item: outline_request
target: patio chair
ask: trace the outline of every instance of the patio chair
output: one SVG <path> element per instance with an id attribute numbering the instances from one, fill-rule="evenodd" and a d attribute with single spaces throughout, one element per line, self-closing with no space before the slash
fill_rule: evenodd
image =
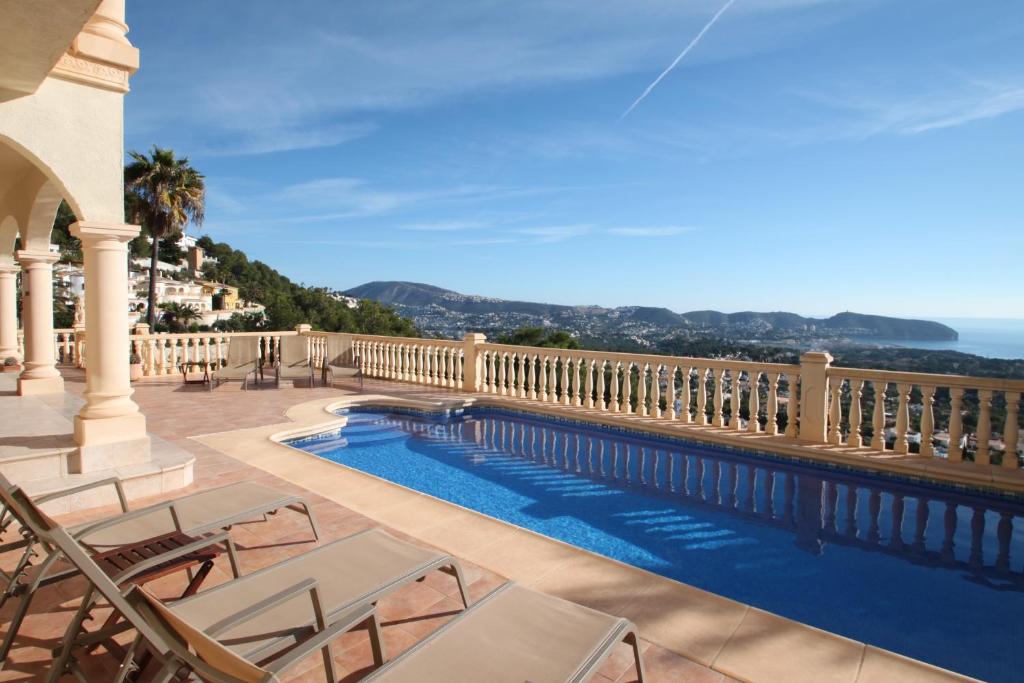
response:
<path id="1" fill-rule="evenodd" d="M 280 356 L 275 364 L 275 386 L 279 388 L 282 380 L 292 380 L 301 379 L 306 381 L 311 389 L 313 385 L 313 368 L 309 356 L 309 339 L 304 336 L 287 336 L 280 339 Z"/>
<path id="2" fill-rule="evenodd" d="M 645 680 L 636 627 L 631 622 L 509 582 L 498 588 L 393 661 L 362 679 L 364 683 L 466 683 L 480 681 L 491 683 L 581 683 L 593 675 L 619 642 L 626 642 L 631 646 L 640 683 Z"/>
<path id="3" fill-rule="evenodd" d="M 176 534 L 187 536 L 183 545 L 172 548 L 153 546 L 147 553 L 154 557 L 138 562 L 137 552 L 126 566 L 132 572 L 119 577 L 124 581 L 160 563 L 154 558 L 173 559 L 181 548 L 186 548 L 185 554 L 211 545 L 213 538 L 226 545 L 233 573 L 237 576 L 239 572 L 234 547 L 227 532 L 234 524 L 273 514 L 286 507 L 307 515 L 315 540 L 319 539 L 319 527 L 306 499 L 251 482 L 241 482 L 199 492 L 128 512 L 120 480 L 107 479 L 31 499 L 21 491 L 22 501 L 16 504 L 11 500 L 12 492 L 21 490 L 0 475 L 0 497 L 6 513 L 22 525 L 22 539 L 0 547 L 0 551 L 22 549 L 23 553 L 11 574 L 4 576 L 5 585 L 0 606 L 12 597 L 19 601 L 0 648 L 0 661 L 5 658 L 31 604 L 35 589 L 61 581 L 75 575 L 74 569 L 55 572 L 40 569 L 50 562 L 51 551 L 43 545 L 42 555 L 47 556 L 37 568 L 32 563 L 41 553 L 34 547 L 42 542 L 34 527 L 47 516 L 37 506 L 50 500 L 106 485 L 115 486 L 122 504 L 122 513 L 109 518 L 72 527 L 68 532 L 93 554 L 102 554 L 119 548 L 136 547 L 149 539 L 165 539 Z M 197 545 L 192 541 L 207 539 L 207 543 Z M 217 531 L 224 532 L 215 536 L 207 535 Z"/>
<path id="4" fill-rule="evenodd" d="M 257 335 L 251 337 L 234 337 L 229 341 L 226 363 L 223 367 L 214 367 L 211 374 L 210 385 L 211 390 L 224 381 L 242 381 L 243 389 L 248 389 L 250 376 L 256 385 L 260 371 L 260 339 Z"/>
<path id="5" fill-rule="evenodd" d="M 328 680 L 337 681 L 330 645 L 334 638 L 369 619 L 375 663 L 384 663 L 383 646 L 373 605 L 384 596 L 443 568 L 455 575 L 465 606 L 470 603 L 459 563 L 450 556 L 404 542 L 376 528 L 354 534 L 168 605 L 137 588 L 129 590 L 124 601 L 117 588 L 65 530 L 52 528 L 45 532 L 55 547 L 91 581 L 90 591 L 68 628 L 56 657 L 50 680 L 55 681 L 64 671 L 75 671 L 74 650 L 107 640 L 111 634 L 80 631 L 92 608 L 96 591 L 103 595 L 139 633 L 131 649 L 136 651 L 144 642 L 164 667 L 154 680 L 167 681 L 184 665 L 208 681 L 268 681 L 309 653 L 322 650 Z M 130 667 L 132 652 L 122 665 Z M 269 662 L 264 669 L 254 663 Z"/>
<path id="6" fill-rule="evenodd" d="M 332 386 L 336 380 L 344 378 L 359 378 L 360 390 L 363 390 L 363 374 L 360 367 L 359 357 L 353 354 L 350 338 L 337 335 L 327 335 L 326 349 L 321 372 L 321 381 L 324 386 Z"/>

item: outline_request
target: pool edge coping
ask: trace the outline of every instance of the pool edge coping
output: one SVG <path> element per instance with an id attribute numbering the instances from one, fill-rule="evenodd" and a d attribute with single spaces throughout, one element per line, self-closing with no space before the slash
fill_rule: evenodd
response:
<path id="1" fill-rule="evenodd" d="M 319 399 L 298 404 L 286 410 L 286 417 L 293 422 L 247 429 L 226 431 L 190 437 L 229 456 L 246 462 L 428 544 L 438 546 L 509 578 L 516 572 L 489 563 L 479 550 L 500 541 L 486 543 L 470 551 L 446 548 L 443 539 L 422 539 L 423 529 L 418 532 L 387 517 L 386 511 L 429 500 L 431 506 L 442 506 L 479 520 L 478 524 L 504 527 L 514 534 L 525 534 L 534 541 L 551 544 L 579 558 L 608 566 L 613 573 L 646 575 L 654 584 L 671 587 L 708 606 L 708 612 L 719 612 L 725 604 L 742 611 L 742 616 L 711 657 L 657 635 L 662 628 L 644 627 L 643 618 L 635 619 L 643 638 L 720 673 L 751 682 L 774 681 L 825 680 L 821 670 L 808 671 L 797 662 L 780 678 L 752 676 L 742 666 L 742 645 L 738 644 L 728 651 L 733 660 L 736 647 L 741 648 L 739 668 L 719 661 L 742 626 L 751 617 L 775 620 L 775 626 L 816 643 L 812 650 L 856 649 L 859 653 L 856 669 L 850 681 L 862 683 L 861 672 L 867 656 L 887 660 L 888 666 L 912 669 L 922 680 L 975 681 L 965 675 L 796 621 L 567 543 L 321 457 L 290 445 L 286 441 L 342 428 L 347 420 L 334 412 L 347 407 L 373 405 L 382 407 L 411 408 L 434 413 L 476 405 L 508 408 L 504 401 L 482 401 L 476 397 L 448 397 L 441 399 L 396 397 L 382 394 L 361 394 L 335 399 Z M 324 479 L 296 477 L 295 454 L 302 454 L 304 463 L 316 462 L 357 481 L 371 481 L 397 494 L 404 502 L 381 506 L 363 504 L 327 488 Z M 246 457 L 259 445 L 272 447 L 274 453 L 256 460 Z M 563 417 L 552 412 L 523 409 L 523 411 L 553 417 Z M 535 579 L 547 576 L 561 565 L 553 565 Z M 630 431 L 651 433 L 649 429 L 630 426 Z M 683 440 L 679 434 L 655 434 Z M 446 526 L 448 522 L 442 521 L 428 529 Z M 626 610 L 634 604 L 635 600 L 623 605 Z M 225 451 L 221 445 L 228 445 L 233 452 Z M 742 449 L 757 454 L 757 449 Z M 227 443 L 218 443 L 230 435 Z"/>

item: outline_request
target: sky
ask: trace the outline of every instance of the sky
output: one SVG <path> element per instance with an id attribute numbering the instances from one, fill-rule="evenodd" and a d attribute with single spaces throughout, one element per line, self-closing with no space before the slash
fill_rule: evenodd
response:
<path id="1" fill-rule="evenodd" d="M 374 280 L 415 280 L 471 294 L 568 304 L 665 306 L 673 310 L 785 310 L 820 316 L 846 310 L 912 317 L 1024 317 L 1024 183 L 1024 3 L 1013 0 L 733 0 L 569 0 L 209 1 L 128 2 L 129 37 L 142 53 L 126 102 L 126 148 L 171 147 L 207 176 L 207 215 L 203 227 L 189 231 L 226 242 L 305 284 L 344 289 Z"/>

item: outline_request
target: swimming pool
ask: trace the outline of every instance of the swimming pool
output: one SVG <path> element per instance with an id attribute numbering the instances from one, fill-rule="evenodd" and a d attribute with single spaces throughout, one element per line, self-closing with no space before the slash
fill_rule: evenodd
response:
<path id="1" fill-rule="evenodd" d="M 1016 680 L 1023 666 L 1024 603 L 1024 504 L 927 485 L 799 464 L 779 459 L 490 408 L 472 408 L 445 415 L 356 407 L 345 412 L 350 422 L 340 431 L 289 442 L 308 452 L 638 567 L 824 629 L 993 682 Z"/>

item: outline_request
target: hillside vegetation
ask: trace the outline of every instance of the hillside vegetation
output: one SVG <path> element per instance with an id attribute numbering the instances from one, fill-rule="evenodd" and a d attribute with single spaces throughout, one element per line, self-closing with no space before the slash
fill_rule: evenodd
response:
<path id="1" fill-rule="evenodd" d="M 204 268 L 203 276 L 207 279 L 238 287 L 242 299 L 262 304 L 266 307 L 265 322 L 248 316 L 235 315 L 224 327 L 242 329 L 259 324 L 274 330 L 290 329 L 301 323 L 307 323 L 321 331 L 406 336 L 419 336 L 419 332 L 409 319 L 401 317 L 390 308 L 375 301 L 361 300 L 355 308 L 351 308 L 343 301 L 336 300 L 326 288 L 305 286 L 293 282 L 265 263 L 249 259 L 243 252 L 205 236 L 197 241 L 207 254 L 217 260 Z"/>

